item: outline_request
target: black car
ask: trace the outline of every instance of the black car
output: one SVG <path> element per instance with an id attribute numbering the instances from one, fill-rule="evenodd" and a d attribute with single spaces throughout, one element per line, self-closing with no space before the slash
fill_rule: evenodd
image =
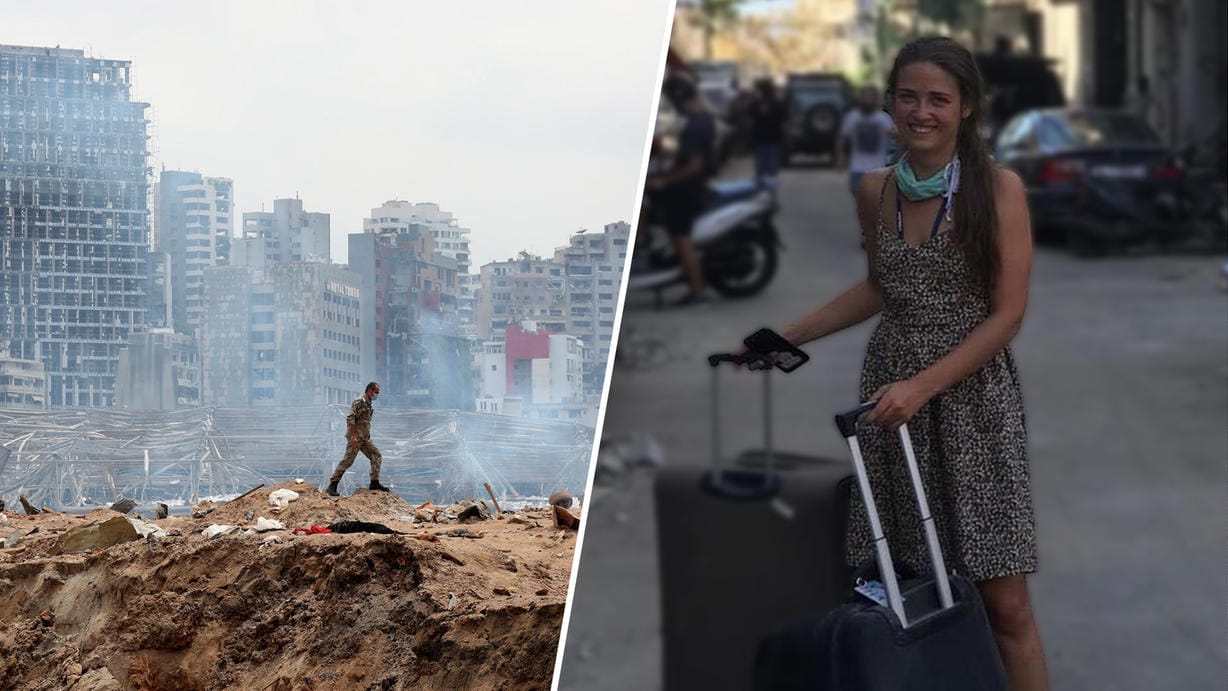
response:
<path id="1" fill-rule="evenodd" d="M 784 94 L 787 112 L 782 150 L 782 164 L 787 165 L 794 156 L 801 154 L 828 156 L 833 163 L 840 141 L 839 134 L 844 114 L 854 105 L 854 99 L 851 85 L 843 75 L 827 73 L 795 73 L 787 77 Z"/>
<path id="2" fill-rule="evenodd" d="M 1182 242 L 1188 226 L 1182 200 L 1186 194 L 1182 171 L 1174 156 L 1145 122 L 1129 112 L 1113 109 L 1045 109 L 1027 111 L 1013 118 L 1002 129 L 995 146 L 997 159 L 1017 172 L 1027 187 L 1034 228 L 1040 241 L 1064 238 L 1079 254 L 1092 254 L 1139 241 Z"/>

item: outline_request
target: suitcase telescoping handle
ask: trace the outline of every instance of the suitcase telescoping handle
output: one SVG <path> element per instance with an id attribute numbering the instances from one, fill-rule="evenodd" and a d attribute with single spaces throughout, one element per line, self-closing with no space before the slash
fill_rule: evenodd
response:
<path id="1" fill-rule="evenodd" d="M 856 424 L 859 418 L 877 405 L 876 400 L 863 403 L 851 410 L 835 416 L 836 424 L 848 443 L 851 451 L 861 494 L 866 508 L 875 544 L 879 568 L 888 597 L 889 605 L 899 618 L 903 627 L 909 626 L 905 612 L 887 540 L 883 532 L 856 433 Z M 929 507 L 907 424 L 898 427 L 898 433 L 905 456 L 924 529 L 941 606 L 944 610 L 953 606 L 953 599 L 945 564 L 935 525 Z"/>
<path id="2" fill-rule="evenodd" d="M 718 484 L 723 480 L 720 401 L 719 390 L 719 369 L 721 363 L 728 362 L 738 365 L 747 364 L 754 359 L 741 355 L 724 353 L 707 356 L 711 372 L 711 451 L 715 468 L 715 478 Z M 766 456 L 764 481 L 766 485 L 774 476 L 775 464 L 772 421 L 771 368 L 763 370 L 763 419 L 765 452 Z"/>

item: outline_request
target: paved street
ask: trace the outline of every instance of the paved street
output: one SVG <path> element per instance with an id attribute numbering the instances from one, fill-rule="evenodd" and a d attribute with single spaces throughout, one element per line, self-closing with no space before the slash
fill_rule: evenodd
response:
<path id="1" fill-rule="evenodd" d="M 1225 565 L 1225 489 L 1228 485 L 1228 360 L 1228 297 L 1216 285 L 1220 256 L 1140 256 L 1083 262 L 1055 249 L 1038 250 L 1028 316 L 1015 347 L 1026 398 L 1041 563 L 1031 587 L 1056 690 L 1221 689 L 1228 674 Z M 615 370 L 605 423 L 606 437 L 649 431 L 665 448 L 666 464 L 706 464 L 708 374 L 702 356 L 732 346 L 760 325 L 778 326 L 848 286 L 864 273 L 850 199 L 840 174 L 810 168 L 784 174 L 780 226 L 787 248 L 777 280 L 757 298 L 687 310 L 652 310 L 650 296 L 629 296 L 623 334 L 663 340 L 671 356 L 663 367 Z M 623 475 L 593 498 L 567 641 L 562 689 L 659 689 L 661 662 L 651 473 L 644 471 Z M 847 450 L 830 421 L 832 412 L 855 403 L 857 377 L 870 324 L 808 346 L 812 361 L 789 377 L 776 377 L 776 431 L 779 448 L 844 458 Z M 758 406 L 758 379 L 731 375 L 724 380 L 731 420 L 736 401 Z M 725 425 L 728 451 L 759 446 L 758 409 L 752 408 L 749 425 Z"/>

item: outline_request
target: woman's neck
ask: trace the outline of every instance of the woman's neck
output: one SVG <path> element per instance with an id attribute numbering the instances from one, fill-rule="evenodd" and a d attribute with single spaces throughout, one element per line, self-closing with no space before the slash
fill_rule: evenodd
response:
<path id="1" fill-rule="evenodd" d="M 955 147 L 953 146 L 948 150 L 932 152 L 922 152 L 908 151 L 908 163 L 918 180 L 925 180 L 944 168 L 953 159 Z"/>

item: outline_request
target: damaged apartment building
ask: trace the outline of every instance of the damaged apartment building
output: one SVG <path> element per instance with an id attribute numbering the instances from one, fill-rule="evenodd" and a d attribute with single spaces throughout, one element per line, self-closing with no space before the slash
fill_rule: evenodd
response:
<path id="1" fill-rule="evenodd" d="M 361 283 L 357 275 L 329 261 L 329 214 L 306 212 L 300 199 L 277 199 L 272 213 L 254 212 L 243 213 L 244 234 L 231 243 L 231 265 L 210 267 L 203 272 L 204 304 L 200 330 L 202 404 L 216 406 L 349 404 L 364 388 L 362 361 Z"/>
<path id="2" fill-rule="evenodd" d="M 581 232 L 572 235 L 568 245 L 557 248 L 553 257 L 548 259 L 521 252 L 517 258 L 481 266 L 477 308 L 476 333 L 483 342 L 482 355 L 483 359 L 508 357 L 507 334 L 518 330 L 525 321 L 533 323 L 532 330 L 566 335 L 578 339 L 583 347 L 582 381 L 584 396 L 594 404 L 602 391 L 606 366 L 609 359 L 623 267 L 625 263 L 630 227 L 625 221 L 605 225 L 600 233 Z M 484 362 L 481 381 L 483 405 L 493 405 L 490 401 L 509 394 L 490 386 L 486 375 L 490 363 Z"/>
<path id="3" fill-rule="evenodd" d="M 381 383 L 381 398 L 393 405 L 417 408 L 474 410 L 470 341 L 462 332 L 461 265 L 457 258 L 462 253 L 467 266 L 467 237 L 463 241 L 465 250 L 441 251 L 440 244 L 458 244 L 462 235 L 453 222 L 444 226 L 407 221 L 391 212 L 399 202 L 388 202 L 363 223 L 365 232 L 349 235 L 349 266 L 362 280 L 362 294 L 374 297 L 363 305 L 363 322 L 372 326 L 365 331 L 372 336 L 364 346 L 364 362 L 370 363 L 366 375 Z M 454 232 L 445 228 L 453 228 L 457 236 L 438 234 Z"/>
<path id="4" fill-rule="evenodd" d="M 148 234 L 147 104 L 131 100 L 130 62 L 89 57 L 81 50 L 0 45 L 0 232 L 0 323 L 4 324 L 0 345 L 11 360 L 41 364 L 46 381 L 46 405 L 59 408 L 111 406 L 120 354 L 131 332 L 143 329 L 145 315 L 145 277 Z"/>

